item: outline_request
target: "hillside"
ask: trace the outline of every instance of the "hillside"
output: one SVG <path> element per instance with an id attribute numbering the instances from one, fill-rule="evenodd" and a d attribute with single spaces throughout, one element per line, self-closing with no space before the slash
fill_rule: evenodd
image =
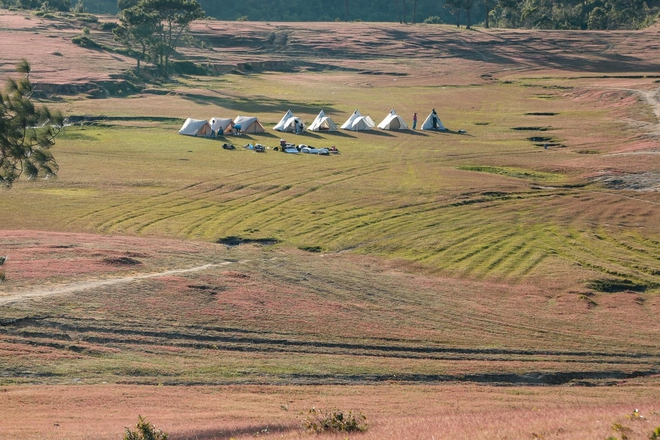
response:
<path id="1" fill-rule="evenodd" d="M 112 438 L 145 409 L 179 438 L 252 438 L 256 431 L 300 439 L 298 413 L 318 404 L 368 409 L 374 425 L 365 438 L 402 438 L 411 431 L 419 438 L 469 432 L 476 438 L 608 438 L 615 422 L 628 426 L 633 437 L 648 438 L 651 427 L 626 417 L 637 404 L 649 422 L 657 424 L 657 398 L 660 272 L 659 53 L 656 27 L 641 31 L 582 32 L 458 29 L 448 26 L 353 23 L 251 23 L 204 20 L 191 27 L 197 43 L 181 49 L 177 60 L 190 59 L 207 70 L 207 76 L 179 75 L 168 81 L 140 82 L 128 72 L 135 61 L 108 49 L 115 45 L 109 32 L 90 24 L 91 37 L 106 49 L 85 49 L 70 43 L 81 27 L 74 19 L 45 19 L 0 10 L 0 76 L 8 76 L 20 56 L 32 62 L 39 100 L 71 118 L 53 150 L 61 169 L 56 180 L 18 182 L 1 196 L 0 255 L 9 255 L 0 292 L 1 400 L 14 410 L 0 430 L 0 438 Z M 321 108 L 340 125 L 356 108 L 379 122 L 393 107 L 409 124 L 414 111 L 422 121 L 434 107 L 449 131 L 383 131 L 283 134 L 271 129 L 289 108 L 309 124 Z M 218 140 L 177 135 L 184 118 L 235 117 L 238 113 L 258 116 L 267 131 Z M 286 155 L 273 149 L 282 137 L 291 143 L 338 148 L 341 155 Z M 104 413 L 84 432 L 84 405 Z M 185 411 L 170 403 L 170 392 L 191 398 Z M 235 395 L 236 407 L 199 396 Z M 269 148 L 263 155 L 240 147 L 257 141 Z M 235 143 L 236 151 L 221 149 L 223 142 Z M 109 402 L 102 412 L 91 402 Z M 24 413 L 44 415 L 27 422 Z"/>

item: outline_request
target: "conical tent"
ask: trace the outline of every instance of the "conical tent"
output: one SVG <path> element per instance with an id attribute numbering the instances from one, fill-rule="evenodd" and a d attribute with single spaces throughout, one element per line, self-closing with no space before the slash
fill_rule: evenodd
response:
<path id="1" fill-rule="evenodd" d="M 292 132 L 296 131 L 296 124 L 303 125 L 303 123 L 301 119 L 297 117 L 292 114 L 291 110 L 288 110 L 284 116 L 279 122 L 279 123 L 274 126 L 274 130 L 284 132 Z"/>
<path id="2" fill-rule="evenodd" d="M 212 129 L 214 133 L 218 135 L 222 135 L 224 133 L 231 133 L 234 124 L 231 118 L 220 118 L 214 117 L 209 121 Z"/>
<path id="3" fill-rule="evenodd" d="M 326 116 L 322 109 L 315 119 L 306 130 L 311 131 L 339 131 L 336 125 L 332 119 Z"/>
<path id="4" fill-rule="evenodd" d="M 264 128 L 258 120 L 257 117 L 251 116 L 237 116 L 234 120 L 234 126 L 241 125 L 240 133 L 258 133 L 265 132 Z"/>
<path id="5" fill-rule="evenodd" d="M 378 126 L 378 128 L 386 130 L 404 130 L 408 129 L 408 127 L 404 120 L 396 113 L 393 108 L 388 115 Z"/>
<path id="6" fill-rule="evenodd" d="M 442 123 L 434 108 L 422 125 L 420 130 L 434 130 L 445 131 L 447 130 Z"/>
<path id="7" fill-rule="evenodd" d="M 188 118 L 184 123 L 180 130 L 179 129 L 179 134 L 191 136 L 210 137 L 213 131 L 208 121 L 204 120 L 197 120 L 192 118 Z"/>
<path id="8" fill-rule="evenodd" d="M 340 129 L 349 129 L 350 131 L 350 128 L 353 122 L 356 118 L 361 117 L 359 110 L 355 110 L 353 113 L 345 123 L 341 125 Z"/>
<path id="9" fill-rule="evenodd" d="M 368 116 L 362 116 L 357 109 L 351 116 L 340 128 L 353 131 L 357 131 L 372 130 L 375 126 L 374 121 Z"/>

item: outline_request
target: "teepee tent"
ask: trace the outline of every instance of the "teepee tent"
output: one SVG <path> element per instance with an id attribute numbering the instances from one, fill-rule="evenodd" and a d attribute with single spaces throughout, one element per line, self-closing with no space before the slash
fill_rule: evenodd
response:
<path id="1" fill-rule="evenodd" d="M 434 108 L 422 125 L 420 130 L 434 130 L 445 131 L 447 130 L 442 123 Z"/>
<path id="2" fill-rule="evenodd" d="M 209 121 L 213 132 L 217 135 L 221 135 L 224 133 L 231 133 L 234 124 L 231 118 L 220 118 L 214 117 Z"/>
<path id="3" fill-rule="evenodd" d="M 405 122 L 402 117 L 397 114 L 393 108 L 386 118 L 379 124 L 378 123 L 378 128 L 385 130 L 406 130 L 409 128 Z"/>
<path id="4" fill-rule="evenodd" d="M 326 116 L 322 109 L 315 119 L 307 129 L 309 131 L 326 131 L 330 132 L 335 131 L 339 131 L 336 125 L 332 119 Z"/>
<path id="5" fill-rule="evenodd" d="M 250 116 L 237 116 L 234 120 L 234 125 L 241 125 L 240 133 L 260 133 L 265 131 L 264 127 L 261 124 L 256 117 Z"/>
<path id="6" fill-rule="evenodd" d="M 296 124 L 303 125 L 303 123 L 301 119 L 297 117 L 292 114 L 291 110 L 288 110 L 284 116 L 279 122 L 279 123 L 275 125 L 274 130 L 284 132 L 292 132 L 296 131 Z"/>
<path id="7" fill-rule="evenodd" d="M 340 128 L 353 131 L 357 131 L 372 130 L 375 126 L 374 121 L 368 116 L 362 116 L 358 110 L 355 110 L 353 114 L 349 118 Z"/>
<path id="8" fill-rule="evenodd" d="M 193 136 L 210 137 L 212 134 L 212 129 L 208 121 L 204 120 L 197 120 L 192 118 L 188 118 L 184 123 L 180 130 L 179 129 L 179 134 Z"/>

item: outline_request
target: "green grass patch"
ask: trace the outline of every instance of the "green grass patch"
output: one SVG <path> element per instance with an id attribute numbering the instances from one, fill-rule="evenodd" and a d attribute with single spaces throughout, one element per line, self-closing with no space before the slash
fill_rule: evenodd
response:
<path id="1" fill-rule="evenodd" d="M 505 167 L 481 166 L 460 166 L 456 168 L 465 171 L 471 171 L 495 174 L 516 178 L 546 181 L 556 181 L 565 178 L 562 174 L 528 170 L 521 169 L 517 168 Z"/>

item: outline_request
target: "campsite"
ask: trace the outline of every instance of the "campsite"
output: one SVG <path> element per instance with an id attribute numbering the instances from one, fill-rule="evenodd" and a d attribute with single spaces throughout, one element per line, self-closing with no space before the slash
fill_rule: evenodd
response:
<path id="1" fill-rule="evenodd" d="M 447 25 L 350 22 L 281 23 L 199 20 L 190 25 L 198 44 L 181 47 L 175 56 L 206 66 L 204 75 L 189 73 L 143 84 L 123 73 L 135 67 L 135 59 L 102 48 L 116 45 L 111 32 L 89 23 L 89 33 L 100 49 L 71 44 L 82 31 L 67 18 L 46 18 L 0 8 L 0 77 L 18 77 L 12 67 L 23 58 L 30 60 L 36 100 L 70 118 L 52 150 L 60 169 L 55 179 L 17 180 L 0 194 L 0 255 L 6 255 L 0 294 L 0 439 L 117 439 L 142 416 L 177 439 L 317 438 L 321 439 L 500 438 L 647 439 L 660 423 L 660 285 L 659 24 L 641 30 L 587 31 L 468 29 Z M 309 435 L 300 424 L 312 408 L 362 412 L 370 428 L 364 433 Z M 286 144 L 341 151 L 326 157 L 273 151 L 283 138 Z M 241 148 L 248 143 L 272 147 L 263 154 Z M 302 132 L 289 131 L 297 118 L 306 126 Z M 202 136 L 178 134 L 183 127 Z M 205 138 L 221 129 L 223 137 Z"/>

